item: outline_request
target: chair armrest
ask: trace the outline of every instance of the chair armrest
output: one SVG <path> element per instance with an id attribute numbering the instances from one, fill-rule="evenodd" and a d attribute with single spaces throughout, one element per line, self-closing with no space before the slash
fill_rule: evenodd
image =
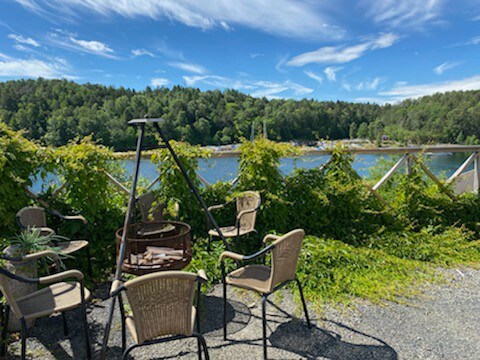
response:
<path id="1" fill-rule="evenodd" d="M 199 269 L 197 273 L 197 281 L 204 283 L 207 283 L 208 281 L 207 275 L 203 269 Z"/>
<path id="2" fill-rule="evenodd" d="M 242 216 L 249 213 L 255 212 L 259 209 L 256 208 L 255 209 L 251 209 L 245 210 L 240 211 L 237 215 L 237 220 L 240 220 Z"/>
<path id="3" fill-rule="evenodd" d="M 207 208 L 209 212 L 210 211 L 220 209 L 225 207 L 225 204 L 222 204 L 218 205 L 214 205 Z"/>
<path id="4" fill-rule="evenodd" d="M 45 233 L 47 233 L 47 235 L 54 235 L 55 233 L 55 232 L 52 228 L 46 227 L 37 227 L 39 228 L 35 228 L 40 231 L 40 234 Z"/>
<path id="5" fill-rule="evenodd" d="M 81 221 L 84 225 L 88 224 L 88 222 L 85 217 L 84 217 L 81 215 L 63 215 L 57 211 L 53 210 L 54 211 L 49 211 L 52 215 L 56 216 L 63 220 L 72 220 Z"/>
<path id="6" fill-rule="evenodd" d="M 78 270 L 66 270 L 68 271 L 61 272 L 53 275 L 42 277 L 39 278 L 39 284 L 45 285 L 59 282 L 62 280 L 70 278 L 74 278 L 79 281 L 83 281 L 84 277 L 83 273 Z"/>
<path id="7" fill-rule="evenodd" d="M 37 259 L 45 257 L 52 257 L 55 262 L 59 262 L 59 255 L 55 252 L 51 250 L 46 250 L 34 253 L 25 255 L 22 256 L 22 261 L 36 260 Z"/>
<path id="8" fill-rule="evenodd" d="M 112 297 L 116 296 L 116 295 L 125 289 L 122 282 L 119 280 L 114 280 L 112 283 L 109 295 Z"/>
<path id="9" fill-rule="evenodd" d="M 220 256 L 220 261 L 222 262 L 227 258 L 229 258 L 240 261 L 244 260 L 245 256 L 240 254 L 228 251 L 224 251 Z"/>
<path id="10" fill-rule="evenodd" d="M 263 238 L 263 243 L 267 243 L 270 240 L 276 240 L 280 238 L 281 237 L 280 235 L 268 234 Z"/>

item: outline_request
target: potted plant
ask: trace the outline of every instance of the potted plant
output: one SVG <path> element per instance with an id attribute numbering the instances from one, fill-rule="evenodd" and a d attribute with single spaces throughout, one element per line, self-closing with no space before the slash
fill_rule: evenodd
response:
<path id="1" fill-rule="evenodd" d="M 52 250 L 58 253 L 58 248 L 52 247 L 55 242 L 68 240 L 67 238 L 51 233 L 47 233 L 36 228 L 28 228 L 17 235 L 10 241 L 10 245 L 3 250 L 4 254 L 13 260 L 7 260 L 5 265 L 7 270 L 22 277 L 30 278 L 34 278 L 38 277 L 38 267 L 37 261 L 32 260 L 28 261 L 14 260 L 12 259 L 21 259 L 23 256 L 45 250 Z M 37 290 L 37 284 L 24 283 L 16 280 L 8 279 L 11 283 L 12 292 L 15 298 L 23 297 Z M 19 331 L 20 327 L 20 322 L 11 314 L 9 321 L 9 331 Z M 41 263 L 43 267 L 48 268 L 48 264 L 46 260 L 42 258 Z M 27 326 L 33 325 L 33 322 L 27 322 Z"/>

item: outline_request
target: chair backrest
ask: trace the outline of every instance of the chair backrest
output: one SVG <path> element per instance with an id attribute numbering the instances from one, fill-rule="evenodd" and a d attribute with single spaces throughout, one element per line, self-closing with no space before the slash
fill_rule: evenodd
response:
<path id="1" fill-rule="evenodd" d="M 126 292 L 132 311 L 136 329 L 138 342 L 140 344 L 144 342 L 161 336 L 170 335 L 183 335 L 190 336 L 192 333 L 192 308 L 194 299 L 195 289 L 196 274 L 179 271 L 169 271 L 165 272 L 159 272 L 141 276 L 125 283 Z"/>
<path id="2" fill-rule="evenodd" d="M 25 207 L 18 211 L 16 215 L 18 223 L 22 227 L 45 227 L 47 226 L 45 210 L 41 207 L 29 206 L 30 207 Z"/>
<path id="3" fill-rule="evenodd" d="M 153 192 L 149 192 L 137 198 L 137 203 L 140 210 L 141 215 L 143 223 L 154 222 L 158 222 L 163 220 L 164 205 L 159 202 L 157 198 Z"/>
<path id="4" fill-rule="evenodd" d="M 245 210 L 255 210 L 255 211 L 247 213 L 240 218 L 240 229 L 245 230 L 251 230 L 255 228 L 255 223 L 258 210 L 261 200 L 260 194 L 258 192 L 250 191 L 246 191 L 239 196 L 236 200 L 237 214 Z"/>
<path id="5" fill-rule="evenodd" d="M 303 229 L 297 229 L 290 232 L 273 242 L 274 248 L 272 249 L 271 264 L 270 287 L 271 291 L 276 286 L 286 281 L 295 279 L 296 268 L 301 248 L 302 243 L 305 233 Z"/>

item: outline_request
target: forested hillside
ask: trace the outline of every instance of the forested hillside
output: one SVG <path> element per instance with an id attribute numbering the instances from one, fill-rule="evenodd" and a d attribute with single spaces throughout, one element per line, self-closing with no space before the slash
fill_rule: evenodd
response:
<path id="1" fill-rule="evenodd" d="M 131 149 L 134 145 L 135 132 L 125 124 L 130 119 L 147 114 L 151 117 L 162 117 L 165 121 L 164 127 L 169 136 L 195 144 L 224 144 L 236 142 L 242 137 L 249 137 L 252 120 L 259 131 L 264 120 L 267 124 L 268 135 L 270 139 L 286 141 L 291 140 L 339 139 L 351 137 L 365 137 L 376 139 L 383 135 L 389 135 L 394 139 L 404 142 L 476 142 L 480 135 L 480 91 L 455 92 L 427 97 L 413 101 L 409 100 L 397 105 L 362 104 L 342 102 L 327 102 L 312 100 L 268 100 L 264 98 L 254 98 L 234 90 L 203 92 L 197 89 L 180 87 L 152 89 L 148 87 L 143 91 L 88 84 L 81 85 L 64 80 L 51 80 L 39 79 L 11 81 L 0 83 L 0 119 L 15 129 L 25 129 L 27 138 L 37 139 L 48 145 L 59 146 L 76 137 L 93 133 L 95 139 L 118 150 Z M 146 141 L 153 142 L 151 137 Z"/>

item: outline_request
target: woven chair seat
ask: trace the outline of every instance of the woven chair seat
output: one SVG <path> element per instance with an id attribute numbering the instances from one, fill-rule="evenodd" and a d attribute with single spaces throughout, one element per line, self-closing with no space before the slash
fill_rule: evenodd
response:
<path id="1" fill-rule="evenodd" d="M 238 235 L 244 235 L 253 231 L 252 229 L 240 229 L 240 232 L 238 232 L 238 228 L 235 226 L 229 226 L 227 227 L 221 227 L 220 229 L 224 237 L 228 238 L 235 237 Z M 218 232 L 214 229 L 212 229 L 207 233 L 211 236 L 219 237 L 220 236 Z"/>
<path id="2" fill-rule="evenodd" d="M 71 240 L 73 241 L 63 242 L 58 242 L 51 246 L 60 248 L 60 253 L 66 255 L 73 253 L 79 250 L 88 246 L 88 241 L 84 240 Z"/>
<path id="3" fill-rule="evenodd" d="M 125 319 L 126 325 L 133 339 L 136 344 L 141 345 L 138 341 L 137 331 L 135 323 L 135 320 L 133 316 L 127 316 Z M 195 323 L 196 312 L 196 308 L 192 305 L 192 314 L 191 319 L 192 317 L 191 326 L 191 332 L 193 332 Z M 176 334 L 169 334 L 172 335 L 178 335 Z"/>
<path id="4" fill-rule="evenodd" d="M 271 291 L 270 286 L 270 277 L 271 271 L 270 267 L 262 265 L 247 265 L 236 270 L 232 272 L 226 276 L 226 282 L 231 285 L 242 288 L 254 290 L 263 293 L 267 293 Z"/>
<path id="5" fill-rule="evenodd" d="M 17 300 L 17 303 L 26 320 L 50 315 L 56 312 L 61 312 L 78 307 L 81 303 L 81 285 L 77 282 L 60 282 L 34 292 Z M 85 302 L 90 298 L 90 294 L 89 290 L 85 288 Z"/>

